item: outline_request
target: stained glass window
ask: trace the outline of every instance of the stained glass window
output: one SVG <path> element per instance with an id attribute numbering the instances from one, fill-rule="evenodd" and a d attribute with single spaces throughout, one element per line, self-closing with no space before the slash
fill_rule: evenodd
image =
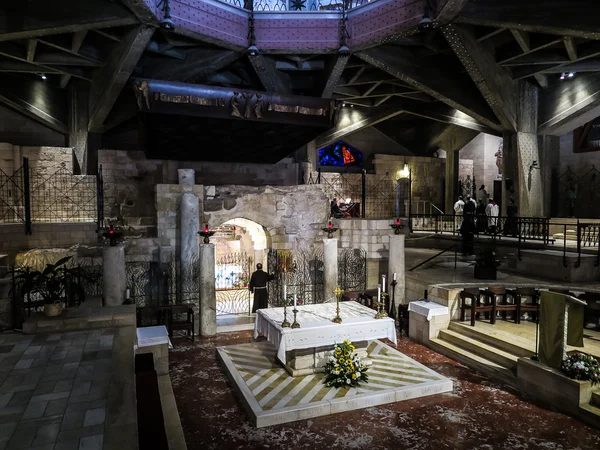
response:
<path id="1" fill-rule="evenodd" d="M 361 167 L 363 164 L 363 156 L 361 152 L 342 141 L 338 141 L 319 150 L 319 165 L 324 166 L 357 166 Z"/>

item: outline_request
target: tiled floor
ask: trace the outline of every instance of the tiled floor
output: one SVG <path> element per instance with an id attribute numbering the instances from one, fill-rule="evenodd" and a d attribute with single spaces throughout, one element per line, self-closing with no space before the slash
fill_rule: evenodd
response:
<path id="1" fill-rule="evenodd" d="M 104 436 L 104 426 L 113 357 L 114 328 L 85 331 L 34 335 L 0 334 L 0 450 L 34 449 L 39 450 L 102 450 Z"/>
<path id="2" fill-rule="evenodd" d="M 453 382 L 379 341 L 370 341 L 367 351 L 372 364 L 368 369 L 369 382 L 348 389 L 324 386 L 324 373 L 293 377 L 275 361 L 276 349 L 271 343 L 263 342 L 221 347 L 216 350 L 247 405 L 252 411 L 252 418 L 259 427 L 326 415 L 451 391 Z"/>

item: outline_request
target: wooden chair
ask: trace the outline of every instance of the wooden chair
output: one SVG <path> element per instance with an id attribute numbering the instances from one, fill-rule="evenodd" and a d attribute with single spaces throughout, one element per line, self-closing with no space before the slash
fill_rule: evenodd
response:
<path id="1" fill-rule="evenodd" d="M 516 305 L 516 324 L 520 324 L 521 317 L 524 312 L 532 312 L 538 315 L 539 307 L 539 297 L 540 295 L 538 289 L 531 287 L 525 287 L 512 290 L 507 290 L 507 294 L 513 298 Z M 524 303 L 523 300 L 527 298 L 531 298 L 531 303 Z"/>
<path id="2" fill-rule="evenodd" d="M 360 303 L 361 292 L 357 291 L 347 291 L 342 294 L 341 301 L 356 301 Z"/>
<path id="3" fill-rule="evenodd" d="M 482 295 L 488 299 L 490 303 L 494 303 L 494 311 L 496 311 L 492 313 L 493 317 L 498 311 L 502 312 L 502 319 L 506 321 L 507 312 L 513 312 L 513 317 L 516 322 L 517 307 L 515 302 L 511 303 L 508 302 L 508 295 L 507 291 L 504 287 L 498 286 L 492 286 L 487 289 L 483 291 Z M 495 316 L 494 321 L 489 323 L 495 323 Z M 500 302 L 498 302 L 498 298 L 500 298 Z"/>
<path id="4" fill-rule="evenodd" d="M 159 307 L 149 306 L 147 307 L 136 308 L 136 319 L 137 327 L 142 327 L 164 325 L 168 325 L 169 307 Z"/>
<path id="5" fill-rule="evenodd" d="M 194 310 L 188 305 L 183 305 L 171 305 L 169 313 L 169 319 L 167 327 L 169 332 L 169 336 L 173 338 L 173 331 L 178 330 L 186 330 L 189 337 L 190 335 L 193 342 L 195 338 L 194 331 Z"/>
<path id="6" fill-rule="evenodd" d="M 580 295 L 578 298 L 587 302 L 587 306 L 585 307 L 584 318 L 584 327 L 586 327 L 589 322 L 594 322 L 595 328 L 597 328 L 600 321 L 600 293 L 587 292 Z"/>
<path id="7" fill-rule="evenodd" d="M 496 303 L 494 295 L 491 298 L 491 303 L 483 305 L 481 301 L 482 293 L 479 288 L 467 288 L 459 293 L 460 301 L 460 320 L 465 321 L 465 310 L 470 308 L 471 326 L 475 326 L 476 315 L 480 313 L 491 313 L 490 321 L 491 325 L 495 323 L 495 317 L 496 311 L 495 307 Z M 470 299 L 470 303 L 468 306 L 465 300 Z"/>

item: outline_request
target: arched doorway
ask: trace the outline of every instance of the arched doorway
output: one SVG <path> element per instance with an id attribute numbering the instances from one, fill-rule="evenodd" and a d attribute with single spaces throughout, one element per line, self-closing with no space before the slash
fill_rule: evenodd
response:
<path id="1" fill-rule="evenodd" d="M 268 237 L 263 227 L 256 222 L 243 218 L 235 218 L 226 221 L 215 229 L 216 233 L 212 239 L 216 248 L 215 286 L 216 286 L 217 316 L 232 315 L 250 315 L 252 306 L 252 296 L 247 288 L 251 274 L 254 270 L 256 264 L 265 262 Z"/>

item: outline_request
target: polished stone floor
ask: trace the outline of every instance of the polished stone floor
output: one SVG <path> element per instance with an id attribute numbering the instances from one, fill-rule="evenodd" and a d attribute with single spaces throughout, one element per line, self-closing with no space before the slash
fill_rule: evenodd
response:
<path id="1" fill-rule="evenodd" d="M 0 449 L 13 450 L 21 449 L 44 450 L 99 450 L 103 449 L 105 422 L 113 353 L 114 329 L 97 329 L 99 330 L 34 335 L 0 334 Z"/>
<path id="2" fill-rule="evenodd" d="M 200 338 L 194 343 L 181 339 L 174 340 L 175 348 L 170 354 L 170 373 L 188 447 L 210 450 L 237 448 L 241 450 L 260 449 L 280 450 L 299 449 L 367 449 L 372 450 L 395 449 L 465 449 L 493 450 L 508 449 L 572 449 L 591 450 L 600 448 L 600 430 L 595 430 L 570 417 L 546 408 L 504 386 L 494 382 L 478 373 L 403 337 L 399 339 L 397 349 L 409 357 L 452 380 L 454 385 L 452 392 L 390 404 L 258 429 L 254 427 L 237 399 L 217 357 L 216 347 L 253 342 L 252 332 L 222 333 L 212 338 Z"/>

